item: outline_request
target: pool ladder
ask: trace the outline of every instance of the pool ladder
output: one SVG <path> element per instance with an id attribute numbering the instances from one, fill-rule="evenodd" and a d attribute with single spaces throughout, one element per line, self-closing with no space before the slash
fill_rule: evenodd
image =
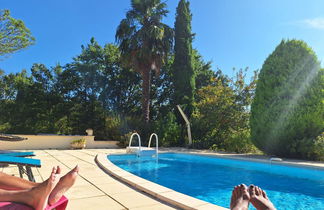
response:
<path id="1" fill-rule="evenodd" d="M 129 153 L 136 153 L 138 157 L 139 156 L 153 156 L 157 157 L 158 155 L 158 137 L 156 133 L 152 133 L 150 136 L 149 140 L 148 147 L 144 147 L 141 145 L 141 141 L 140 136 L 138 133 L 133 133 L 130 138 L 129 145 L 126 149 L 126 152 Z M 136 135 L 138 138 L 139 146 L 137 147 L 131 146 L 133 138 Z M 153 137 L 155 137 L 156 142 L 156 146 L 155 149 L 151 148 L 151 142 Z"/>

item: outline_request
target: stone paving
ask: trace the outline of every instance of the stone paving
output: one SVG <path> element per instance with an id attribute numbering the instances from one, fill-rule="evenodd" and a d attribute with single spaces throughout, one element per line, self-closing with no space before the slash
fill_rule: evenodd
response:
<path id="1" fill-rule="evenodd" d="M 84 150 L 35 150 L 36 158 L 41 159 L 42 164 L 42 168 L 32 168 L 37 183 L 47 179 L 53 166 L 59 165 L 62 169 L 62 174 L 74 168 L 78 164 L 80 167 L 79 177 L 74 185 L 65 195 L 69 198 L 68 210 L 87 210 L 92 209 L 101 210 L 108 209 L 112 210 L 131 209 L 140 209 L 161 210 L 176 209 L 157 200 L 142 192 L 136 190 L 127 185 L 120 182 L 104 172 L 98 167 L 94 160 L 96 155 L 100 153 L 125 153 L 125 150 L 121 149 L 88 149 Z M 0 168 L 1 171 L 12 175 L 19 176 L 18 168 L 14 166 L 8 166 L 10 167 Z"/>
<path id="2" fill-rule="evenodd" d="M 118 210 L 125 209 L 162 210 L 175 209 L 175 208 L 155 199 L 147 194 L 134 189 L 128 185 L 120 182 L 99 168 L 95 162 L 95 156 L 98 154 L 109 154 L 118 153 L 125 154 L 125 149 L 87 149 L 83 150 L 33 150 L 36 154 L 35 158 L 41 159 L 42 163 L 42 168 L 33 168 L 34 175 L 37 182 L 41 182 L 47 179 L 53 166 L 59 165 L 62 169 L 62 174 L 79 165 L 80 169 L 79 177 L 73 187 L 65 194 L 69 198 L 68 210 L 82 210 L 95 209 L 99 210 L 104 209 Z M 317 162 L 294 160 L 285 160 L 281 163 L 286 164 L 299 165 L 320 168 L 322 171 L 324 167 L 324 162 Z M 220 156 L 241 159 L 247 159 L 265 161 L 269 161 L 269 157 L 263 156 L 231 154 L 223 153 L 217 153 Z M 18 168 L 15 166 L 4 167 L 0 167 L 0 171 L 4 172 L 11 175 L 19 176 Z M 167 151 L 182 152 L 189 152 L 216 155 L 214 152 L 198 150 L 199 151 L 175 148 L 176 149 L 168 148 Z"/>

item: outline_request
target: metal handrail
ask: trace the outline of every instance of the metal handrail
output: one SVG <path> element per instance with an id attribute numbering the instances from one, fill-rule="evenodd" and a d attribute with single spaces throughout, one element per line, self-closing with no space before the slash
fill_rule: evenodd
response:
<path id="1" fill-rule="evenodd" d="M 137 135 L 139 143 L 139 149 L 141 152 L 141 142 L 140 135 L 137 133 L 133 133 L 130 138 L 129 147 L 131 147 L 132 140 L 134 135 Z"/>
<path id="2" fill-rule="evenodd" d="M 152 138 L 154 137 L 152 136 L 155 136 L 156 144 L 156 155 L 158 155 L 158 137 L 156 133 L 152 133 L 150 136 L 149 141 L 148 148 L 150 148 Z"/>

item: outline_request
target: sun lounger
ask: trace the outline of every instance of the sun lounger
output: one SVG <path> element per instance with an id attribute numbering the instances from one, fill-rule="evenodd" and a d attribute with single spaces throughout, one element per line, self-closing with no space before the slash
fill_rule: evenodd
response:
<path id="1" fill-rule="evenodd" d="M 26 157 L 35 156 L 34 152 L 23 152 L 7 151 L 0 151 L 0 155 L 4 155 L 18 157 Z"/>
<path id="2" fill-rule="evenodd" d="M 32 210 L 34 209 L 30 207 L 25 205 L 11 202 L 0 202 L 0 209 L 3 210 Z M 62 196 L 60 200 L 53 205 L 51 206 L 48 205 L 44 210 L 65 210 L 66 207 L 68 203 L 68 199 L 64 196 Z"/>
<path id="3" fill-rule="evenodd" d="M 17 165 L 19 170 L 20 176 L 21 177 L 23 177 L 24 172 L 28 177 L 29 180 L 35 182 L 35 180 L 32 172 L 31 167 L 41 167 L 41 163 L 39 159 L 33 159 L 29 158 L 17 157 L 5 155 L 0 155 L 0 163 L 10 164 L 15 165 Z"/>

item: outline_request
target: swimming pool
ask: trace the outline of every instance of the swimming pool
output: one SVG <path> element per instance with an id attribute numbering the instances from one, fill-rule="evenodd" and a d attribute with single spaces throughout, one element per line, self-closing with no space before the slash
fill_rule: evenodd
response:
<path id="1" fill-rule="evenodd" d="M 161 153 L 158 158 L 144 157 L 139 158 L 134 155 L 109 155 L 108 158 L 111 162 L 123 169 L 143 178 L 177 191 L 211 203 L 228 208 L 231 194 L 233 186 L 241 183 L 258 185 L 266 191 L 269 197 L 278 209 L 315 209 L 324 209 L 324 170 L 309 168 L 305 168 L 274 164 L 232 159 L 228 159 L 210 156 L 176 153 Z"/>

